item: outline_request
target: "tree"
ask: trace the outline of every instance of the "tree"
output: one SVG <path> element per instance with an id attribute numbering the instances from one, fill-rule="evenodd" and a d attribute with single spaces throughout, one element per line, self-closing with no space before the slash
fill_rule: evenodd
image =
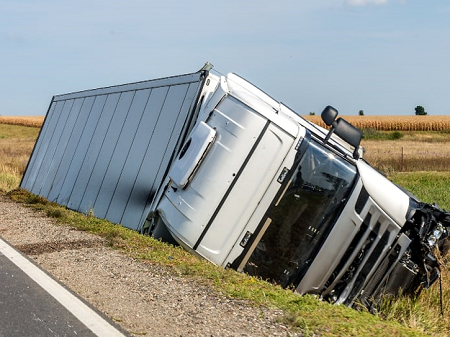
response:
<path id="1" fill-rule="evenodd" d="M 364 116 L 364 111 L 363 110 L 359 110 L 359 116 Z"/>
<path id="2" fill-rule="evenodd" d="M 425 107 L 418 105 L 420 106 L 416 106 L 415 110 L 415 114 L 418 115 L 427 115 L 427 113 L 424 108 Z"/>

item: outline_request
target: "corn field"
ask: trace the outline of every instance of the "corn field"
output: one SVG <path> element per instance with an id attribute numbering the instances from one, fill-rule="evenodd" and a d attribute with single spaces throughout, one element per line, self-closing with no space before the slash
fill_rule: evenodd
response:
<path id="1" fill-rule="evenodd" d="M 450 115 L 434 116 L 420 116 L 413 115 L 409 116 L 343 116 L 343 118 L 359 129 L 373 129 L 381 131 L 450 131 Z M 9 124 L 36 127 L 41 127 L 41 126 L 45 117 L 41 116 L 0 116 L 0 124 Z M 326 127 L 319 115 L 302 116 L 308 120 L 323 127 Z"/>
<path id="2" fill-rule="evenodd" d="M 446 115 L 440 116 L 422 116 L 413 115 L 409 116 L 343 116 L 343 118 L 359 129 L 374 129 L 380 131 L 443 131 L 450 130 L 450 116 Z M 325 128 L 325 126 L 319 114 L 311 116 L 302 116 L 306 119 Z"/>
<path id="3" fill-rule="evenodd" d="M 21 117 L 15 116 L 0 116 L 0 124 L 18 125 L 32 127 L 41 127 L 43 122 L 44 118 L 43 116 L 19 116 Z"/>

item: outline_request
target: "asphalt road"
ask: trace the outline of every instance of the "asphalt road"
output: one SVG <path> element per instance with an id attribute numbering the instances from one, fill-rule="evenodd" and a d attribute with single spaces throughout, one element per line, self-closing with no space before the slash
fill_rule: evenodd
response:
<path id="1" fill-rule="evenodd" d="M 66 336 L 89 337 L 93 336 L 104 337 L 122 337 L 127 336 L 118 330 L 113 324 L 44 272 L 36 265 L 0 238 L 0 337 L 26 337 L 31 336 L 35 337 Z"/>

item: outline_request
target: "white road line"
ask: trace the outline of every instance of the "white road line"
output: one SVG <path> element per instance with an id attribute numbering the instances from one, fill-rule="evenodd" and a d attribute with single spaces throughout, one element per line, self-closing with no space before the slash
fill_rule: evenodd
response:
<path id="1" fill-rule="evenodd" d="M 41 270 L 35 265 L 0 238 L 0 252 L 18 267 L 59 302 L 84 324 L 95 334 L 99 337 L 125 337 L 122 333 L 106 321 L 99 315 L 71 293 Z"/>

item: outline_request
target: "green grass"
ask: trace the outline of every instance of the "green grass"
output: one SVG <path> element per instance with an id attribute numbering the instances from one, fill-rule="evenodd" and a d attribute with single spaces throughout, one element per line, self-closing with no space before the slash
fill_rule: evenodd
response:
<path id="1" fill-rule="evenodd" d="M 437 203 L 442 209 L 450 210 L 450 172 L 396 172 L 398 173 L 393 173 L 388 176 L 392 181 L 403 187 L 418 197 L 422 201 L 429 203 Z"/>
<path id="2" fill-rule="evenodd" d="M 446 142 L 450 141 L 450 130 L 434 131 L 382 131 L 371 128 L 361 129 L 362 135 L 363 140 L 376 140 L 380 141 L 391 140 L 404 140 L 413 141 L 428 142 L 433 143 Z"/>
<path id="3" fill-rule="evenodd" d="M 399 131 L 381 131 L 374 129 L 369 128 L 371 129 L 362 129 L 362 138 L 365 140 L 397 140 L 403 138 L 404 135 L 405 134 Z"/>
<path id="4" fill-rule="evenodd" d="M 0 123 L 0 139 L 32 139 L 36 140 L 37 137 L 40 129 L 35 127 L 30 127 L 17 125 L 3 124 Z"/>

